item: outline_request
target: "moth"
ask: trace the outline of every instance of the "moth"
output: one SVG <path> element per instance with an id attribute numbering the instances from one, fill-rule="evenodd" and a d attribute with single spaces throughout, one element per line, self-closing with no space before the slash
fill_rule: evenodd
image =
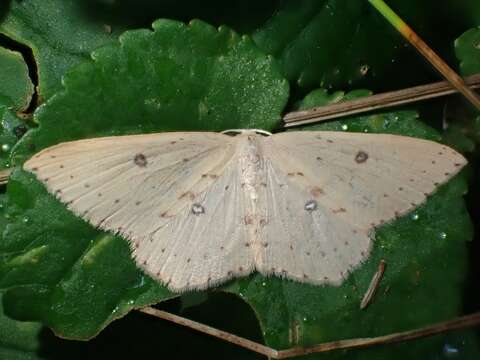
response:
<path id="1" fill-rule="evenodd" d="M 77 215 L 97 228 L 121 235 L 129 242 L 136 264 L 152 277 L 177 292 L 213 287 L 233 278 L 248 275 L 254 271 L 312 284 L 341 284 L 350 271 L 367 259 L 372 246 L 375 228 L 409 212 L 424 202 L 428 196 L 462 169 L 467 162 L 463 156 L 449 147 L 427 140 L 395 135 L 318 131 L 303 131 L 272 134 L 259 130 L 238 130 L 231 132 L 176 132 L 96 138 L 62 143 L 48 148 L 35 155 L 24 164 L 24 169 L 35 174 L 48 190 Z"/>

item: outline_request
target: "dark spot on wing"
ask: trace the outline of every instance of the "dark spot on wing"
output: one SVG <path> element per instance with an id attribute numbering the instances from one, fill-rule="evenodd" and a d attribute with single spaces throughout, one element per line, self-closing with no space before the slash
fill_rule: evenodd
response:
<path id="1" fill-rule="evenodd" d="M 201 204 L 195 203 L 192 206 L 191 210 L 194 215 L 200 215 L 205 213 L 205 209 Z"/>
<path id="2" fill-rule="evenodd" d="M 137 166 L 142 167 L 146 167 L 147 165 L 147 159 L 144 154 L 140 153 L 137 153 L 134 158 L 134 162 Z"/>
<path id="3" fill-rule="evenodd" d="M 356 155 L 355 158 L 355 162 L 359 164 L 364 163 L 368 160 L 368 156 L 369 157 L 367 153 L 363 151 L 359 151 Z"/>

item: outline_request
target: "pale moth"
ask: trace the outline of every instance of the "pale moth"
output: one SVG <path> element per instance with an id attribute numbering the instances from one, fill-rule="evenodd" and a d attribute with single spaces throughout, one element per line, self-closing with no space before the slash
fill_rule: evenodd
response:
<path id="1" fill-rule="evenodd" d="M 396 135 L 314 131 L 284 132 L 273 135 L 259 130 L 237 130 L 237 135 L 209 132 L 176 132 L 97 138 L 62 143 L 43 150 L 26 162 L 23 168 L 35 174 L 48 190 L 76 214 L 98 228 L 122 235 L 129 242 L 135 262 L 148 274 L 176 292 L 209 288 L 236 277 L 246 276 L 254 271 L 312 284 L 341 284 L 351 270 L 368 258 L 374 236 L 374 228 L 405 214 L 423 203 L 429 195 L 459 171 L 466 163 L 465 157 L 450 148 L 432 141 Z"/>

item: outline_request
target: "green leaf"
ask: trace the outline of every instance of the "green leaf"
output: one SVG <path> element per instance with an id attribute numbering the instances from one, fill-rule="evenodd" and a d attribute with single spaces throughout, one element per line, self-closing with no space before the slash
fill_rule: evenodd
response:
<path id="1" fill-rule="evenodd" d="M 14 156 L 17 164 L 34 151 L 67 140 L 111 134 L 125 134 L 174 130 L 217 130 L 253 127 L 272 129 L 277 123 L 288 96 L 288 84 L 281 76 L 272 58 L 263 54 L 247 37 L 240 37 L 225 27 L 216 29 L 200 21 L 194 21 L 188 26 L 175 21 L 159 20 L 153 24 L 154 31 L 142 30 L 127 32 L 120 37 L 120 44 L 100 49 L 93 54 L 94 61 L 87 62 L 74 69 L 64 78 L 65 90 L 52 98 L 34 114 L 39 127 L 29 132 L 16 147 Z M 63 337 L 85 339 L 93 336 L 115 318 L 122 316 L 131 309 L 164 300 L 175 295 L 136 269 L 125 240 L 95 229 L 66 210 L 33 176 L 18 169 L 11 175 L 7 191 L 0 246 L 4 259 L 0 264 L 0 287 L 9 288 L 4 299 L 7 313 L 19 319 L 39 319 Z"/>
<path id="2" fill-rule="evenodd" d="M 450 102 L 449 112 L 445 112 L 445 123 L 448 125 L 444 134 L 445 142 L 450 145 L 461 151 L 468 152 L 475 152 L 476 143 L 480 142 L 480 115 L 479 111 L 470 106 L 465 107 L 463 102 L 460 103 Z M 463 33 L 455 42 L 455 49 L 457 57 L 460 62 L 460 70 L 462 75 L 466 76 L 480 73 L 480 28 L 474 28 Z"/>
<path id="3" fill-rule="evenodd" d="M 17 360 L 31 360 L 42 359 L 35 354 L 35 352 L 39 346 L 39 341 L 38 336 L 42 328 L 42 325 L 38 323 L 26 322 L 21 322 L 10 319 L 3 314 L 3 307 L 1 301 L 0 302 L 0 359 Z M 0 291 L 0 300 L 2 299 L 2 294 Z"/>
<path id="4" fill-rule="evenodd" d="M 39 85 L 38 89 L 39 97 L 45 99 L 53 95 L 61 86 L 60 79 L 67 69 L 87 58 L 92 50 L 115 40 L 120 29 L 116 29 L 110 33 L 102 23 L 93 22 L 83 11 L 82 2 L 74 0 L 25 0 L 23 1 L 10 1 L 10 7 L 5 17 L 0 24 L 0 33 L 4 34 L 10 38 L 31 48 L 38 68 Z"/>
<path id="5" fill-rule="evenodd" d="M 405 65 L 411 65 L 411 61 L 405 62 L 399 60 L 405 43 L 367 1 L 331 0 L 301 0 L 299 1 L 282 1 L 276 12 L 265 25 L 254 32 L 253 38 L 260 47 L 280 60 L 285 76 L 291 81 L 297 83 L 299 87 L 308 89 L 314 87 L 343 87 L 378 79 L 388 71 L 390 79 L 394 70 L 400 73 L 407 71 Z M 429 21 L 424 7 L 417 1 L 391 1 L 391 5 L 403 15 L 408 13 L 408 21 L 425 26 Z"/>
<path id="6" fill-rule="evenodd" d="M 61 78 L 65 72 L 73 66 L 87 59 L 93 50 L 116 41 L 119 34 L 128 29 L 147 27 L 157 18 L 172 18 L 187 21 L 197 18 L 205 19 L 219 25 L 227 24 L 241 32 L 248 32 L 261 25 L 266 17 L 273 11 L 275 0 L 265 0 L 260 2 L 252 0 L 239 0 L 226 2 L 217 0 L 206 0 L 201 2 L 189 0 L 164 0 L 160 1 L 142 0 L 127 0 L 115 1 L 93 0 L 86 1 L 70 0 L 23 0 L 21 1 L 9 1 L 9 8 L 4 19 L 0 8 L 0 32 L 14 40 L 31 47 L 38 70 L 39 84 L 38 89 L 40 101 L 45 100 L 61 89 Z"/>
<path id="7" fill-rule="evenodd" d="M 3 48 L 0 47 L 0 103 L 7 105 L 13 110 L 19 112 L 25 110 L 29 105 L 33 92 L 33 85 L 29 78 L 28 69 L 20 53 Z"/>
<path id="8" fill-rule="evenodd" d="M 340 287 L 326 286 L 318 287 L 257 275 L 236 282 L 229 287 L 229 291 L 238 294 L 253 307 L 258 317 L 267 343 L 275 348 L 286 348 L 298 345 L 311 345 L 322 342 L 357 337 L 370 337 L 419 327 L 458 316 L 462 306 L 462 290 L 465 284 L 467 252 L 466 244 L 472 237 L 472 226 L 462 197 L 468 189 L 464 174 L 460 174 L 445 185 L 423 205 L 409 214 L 378 229 L 373 250 L 367 261 L 353 272 Z M 304 130 L 344 130 L 347 124 L 350 131 L 363 131 L 399 134 L 439 140 L 438 134 L 417 120 L 416 112 L 403 111 L 394 113 L 380 114 L 305 127 Z M 432 353 L 440 352 L 447 338 L 441 336 L 399 345 L 368 350 L 353 350 L 346 353 L 332 353 L 330 358 L 367 359 L 381 359 L 430 358 Z M 360 311 L 359 304 L 381 259 L 385 260 L 387 268 L 372 305 Z M 325 104 L 342 96 L 338 93 L 331 95 L 321 89 L 306 97 L 309 105 Z M 478 349 L 475 344 L 471 353 L 477 354 Z M 443 299 L 438 302 L 431 299 Z M 316 97 L 316 104 L 311 97 Z"/>
<path id="9" fill-rule="evenodd" d="M 24 134 L 28 129 L 27 124 L 23 121 L 17 117 L 5 106 L 0 104 L 0 124 L 1 122 L 0 131 L 0 169 L 10 167 L 10 159 L 11 152 L 14 146 L 17 142 Z"/>
<path id="10" fill-rule="evenodd" d="M 480 72 L 480 28 L 474 28 L 467 31 L 460 36 L 455 42 L 455 49 L 457 57 L 460 61 L 460 67 L 461 73 L 465 76 L 472 75 Z"/>

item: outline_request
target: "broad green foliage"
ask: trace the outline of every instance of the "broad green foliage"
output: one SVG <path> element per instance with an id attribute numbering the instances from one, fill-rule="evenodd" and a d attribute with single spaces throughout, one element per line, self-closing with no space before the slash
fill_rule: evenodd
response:
<path id="1" fill-rule="evenodd" d="M 26 0 L 24 1 L 11 1 L 7 15 L 0 24 L 0 32 L 15 40 L 32 48 L 38 69 L 39 83 L 39 98 L 48 98 L 61 87 L 60 80 L 67 69 L 88 57 L 90 52 L 99 46 L 114 41 L 120 32 L 120 28 L 110 33 L 103 23 L 92 22 L 88 15 L 84 13 L 81 1 L 71 0 Z"/>
<path id="2" fill-rule="evenodd" d="M 0 47 L 0 103 L 7 105 L 12 109 L 16 111 L 20 111 L 24 110 L 28 107 L 33 91 L 33 85 L 30 80 L 28 73 L 28 69 L 20 53 L 8 50 Z"/>
<path id="3" fill-rule="evenodd" d="M 197 18 L 208 20 L 219 25 L 228 24 L 244 34 L 261 25 L 273 10 L 274 1 L 236 0 L 221 2 L 217 0 L 206 0 L 201 2 L 189 0 L 178 1 L 168 0 L 155 1 L 149 0 L 123 0 L 115 1 L 93 0 L 86 1 L 72 0 L 32 0 L 12 1 L 4 0 L 0 6 L 0 32 L 14 40 L 27 45 L 32 48 L 38 70 L 39 82 L 39 96 L 41 101 L 50 98 L 56 91 L 61 90 L 61 79 L 67 70 L 88 58 L 93 50 L 107 44 L 115 42 L 119 34 L 128 29 L 145 27 L 147 29 L 156 18 L 173 18 L 188 21 Z"/>
<path id="4" fill-rule="evenodd" d="M 197 18 L 219 26 L 225 24 L 240 33 L 251 34 L 259 47 L 279 60 L 285 76 L 295 85 L 307 90 L 320 86 L 348 87 L 360 84 L 385 89 L 399 83 L 403 86 L 425 82 L 432 77 L 427 67 L 366 1 L 336 0 L 232 0 L 227 2 L 218 0 L 205 0 L 201 2 L 194 0 L 118 0 L 114 1 L 96 0 L 36 0 L 6 1 L 0 9 L 0 32 L 19 42 L 31 46 L 38 67 L 40 100 L 46 100 L 61 88 L 60 79 L 68 69 L 89 57 L 90 52 L 99 47 L 113 42 L 122 31 L 134 28 L 148 28 L 153 20 L 160 18 L 171 18 L 188 22 Z M 421 34 L 428 39 L 432 38 L 434 47 L 443 55 L 464 24 L 472 25 L 470 6 L 446 0 L 431 0 L 420 2 L 413 0 L 392 0 L 388 3 Z M 435 17 L 430 16 L 432 7 L 436 10 Z M 454 4 L 456 9 L 455 16 L 451 15 Z"/>
<path id="5" fill-rule="evenodd" d="M 480 115 L 479 111 L 470 106 L 466 106 L 463 110 L 456 113 L 451 114 L 447 111 L 445 113 L 448 126 L 444 135 L 446 143 L 463 152 L 474 152 L 476 144 L 480 142 Z M 459 63 L 460 70 L 462 75 L 466 76 L 480 73 L 480 28 L 473 28 L 463 33 L 455 42 L 455 50 Z M 452 110 L 455 111 L 455 106 Z M 446 110 L 451 110 L 447 107 Z"/>
<path id="6" fill-rule="evenodd" d="M 3 314 L 3 307 L 1 301 L 0 302 L 0 359 L 11 360 L 38 360 L 42 358 L 34 353 L 40 348 L 40 342 L 39 335 L 42 328 L 42 325 L 38 323 L 26 322 L 21 322 L 10 319 Z M 2 294 L 0 291 L 0 300 L 2 299 Z"/>
<path id="7" fill-rule="evenodd" d="M 39 93 L 45 104 L 36 110 L 34 119 L 38 126 L 17 142 L 19 120 L 5 107 L 0 107 L 2 123 L 1 144 L 9 145 L 1 155 L 1 166 L 16 165 L 5 194 L 0 196 L 0 285 L 6 314 L 18 320 L 41 321 L 62 338 L 90 340 L 114 320 L 139 307 L 177 297 L 136 268 L 124 239 L 97 230 L 67 211 L 33 176 L 19 169 L 24 160 L 43 148 L 64 141 L 92 137 L 178 130 L 216 131 L 231 128 L 276 128 L 288 100 L 290 108 L 303 109 L 368 95 L 368 89 L 347 92 L 316 89 L 299 101 L 298 93 L 320 86 L 335 88 L 366 82 L 385 89 L 391 77 L 384 75 L 393 69 L 400 75 L 422 73 L 424 68 L 409 68 L 410 64 L 397 61 L 403 44 L 379 15 L 363 3 L 346 0 L 309 0 L 268 2 L 268 6 L 235 1 L 229 10 L 217 0 L 208 0 L 225 10 L 212 12 L 190 1 L 100 0 L 15 0 L 0 9 L 0 32 L 31 47 L 39 70 Z M 462 197 L 467 191 L 466 176 L 462 172 L 412 213 L 377 230 L 373 254 L 339 286 L 311 286 L 256 274 L 231 282 L 219 289 L 243 299 L 255 312 L 266 344 L 279 349 L 353 337 L 368 337 L 409 329 L 458 316 L 461 312 L 466 275 L 467 242 L 472 238 L 472 226 Z M 464 332 L 378 348 L 309 356 L 320 359 L 450 359 L 449 346 L 466 358 L 475 358 L 479 351 L 473 334 Z M 348 118 L 300 129 L 394 133 L 444 142 L 445 138 L 419 120 L 416 110 L 402 110 Z M 35 337 L 41 330 L 39 325 L 4 319 L 0 311 L 0 358 L 37 359 L 40 340 Z M 170 20 L 157 20 L 151 29 L 128 31 L 116 39 L 122 30 L 166 14 L 186 20 L 197 15 L 216 24 L 226 23 L 253 35 L 253 41 L 224 27 L 215 28 L 199 20 L 188 25 Z M 392 0 L 390 5 L 415 24 L 427 24 L 428 6 L 416 2 Z M 387 270 L 372 304 L 363 311 L 358 307 L 381 258 L 387 262 Z M 473 29 L 457 42 L 457 53 L 467 73 L 478 55 L 473 42 L 478 31 Z M 145 335 L 159 344 L 162 354 L 176 352 L 168 347 L 173 342 L 160 331 L 154 339 L 148 331 L 157 327 L 148 323 Z M 183 308 L 196 309 L 208 297 L 204 293 L 184 298 Z M 227 306 L 218 308 L 226 324 L 244 321 Z M 285 77 L 300 91 L 288 98 L 288 84 Z M 254 16 L 247 16 L 249 6 L 263 9 Z M 213 343 L 211 353 L 217 356 L 218 343 Z M 14 90 L 22 87 L 22 81 L 11 85 Z M 255 329 L 248 328 L 243 335 L 250 336 Z M 125 11 L 139 3 L 131 15 Z M 97 339 L 121 321 L 104 330 Z M 201 319 L 208 320 L 211 309 Z"/>
<path id="8" fill-rule="evenodd" d="M 480 73 L 480 28 L 474 28 L 467 31 L 455 41 L 455 49 L 457 57 L 460 62 L 460 68 L 463 75 L 470 75 Z"/>
<path id="9" fill-rule="evenodd" d="M 401 59 L 404 43 L 400 37 L 367 1 L 333 0 L 302 0 L 298 1 L 281 1 L 279 8 L 266 24 L 253 33 L 253 38 L 260 47 L 280 60 L 286 77 L 300 87 L 308 89 L 319 86 L 324 87 L 344 87 L 359 83 L 371 83 L 388 72 L 391 78 L 394 70 L 400 71 L 403 67 Z M 414 25 L 422 24 L 422 28 L 428 26 L 427 6 L 411 0 L 394 1 L 388 2 Z"/>
<path id="10" fill-rule="evenodd" d="M 0 130 L 0 169 L 2 169 L 10 166 L 10 160 L 9 160 L 12 149 L 17 142 L 23 135 L 28 129 L 26 123 L 17 117 L 5 106 L 0 104 L 0 123 L 1 121 Z"/>

